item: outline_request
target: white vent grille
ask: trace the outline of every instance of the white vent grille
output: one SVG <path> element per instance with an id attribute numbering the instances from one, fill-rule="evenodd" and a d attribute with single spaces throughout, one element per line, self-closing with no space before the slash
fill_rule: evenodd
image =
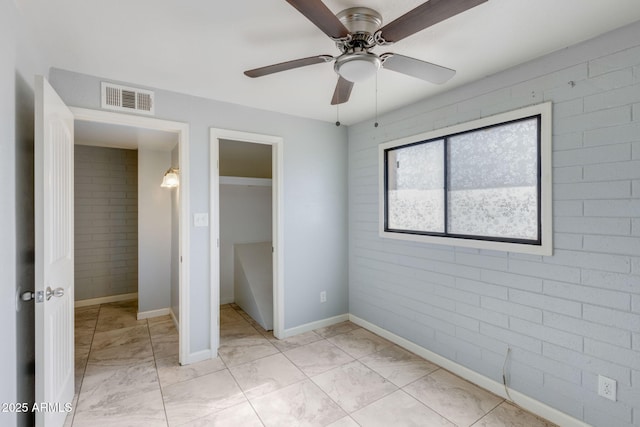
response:
<path id="1" fill-rule="evenodd" d="M 119 111 L 135 112 L 152 115 L 154 114 L 154 92 L 146 90 L 116 85 L 110 83 L 102 82 L 102 108 Z"/>

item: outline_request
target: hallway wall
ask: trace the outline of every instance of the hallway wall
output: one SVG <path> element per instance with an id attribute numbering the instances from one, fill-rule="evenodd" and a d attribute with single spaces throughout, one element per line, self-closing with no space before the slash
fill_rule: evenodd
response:
<path id="1" fill-rule="evenodd" d="M 179 228 L 180 216 L 180 207 L 179 203 L 180 189 L 178 187 L 170 190 L 171 196 L 171 276 L 170 307 L 176 319 L 179 319 L 179 299 L 180 295 L 179 284 L 180 262 L 180 232 Z M 179 168 L 179 145 L 176 146 L 171 153 L 171 167 Z"/>
<path id="2" fill-rule="evenodd" d="M 138 155 L 138 220 L 138 249 L 139 269 L 138 274 L 139 312 L 146 312 L 154 310 L 170 308 L 171 304 L 171 265 L 172 243 L 172 221 L 171 194 L 173 190 L 161 187 L 162 177 L 171 164 L 171 152 L 145 149 L 140 148 Z"/>

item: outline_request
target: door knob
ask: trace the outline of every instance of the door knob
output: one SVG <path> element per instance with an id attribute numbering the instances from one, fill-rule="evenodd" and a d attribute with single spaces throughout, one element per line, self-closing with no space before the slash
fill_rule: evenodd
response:
<path id="1" fill-rule="evenodd" d="M 64 296 L 64 289 L 61 287 L 55 288 L 57 289 L 52 290 L 51 287 L 47 287 L 46 292 L 46 299 L 49 300 L 52 296 L 56 297 L 60 297 Z"/>

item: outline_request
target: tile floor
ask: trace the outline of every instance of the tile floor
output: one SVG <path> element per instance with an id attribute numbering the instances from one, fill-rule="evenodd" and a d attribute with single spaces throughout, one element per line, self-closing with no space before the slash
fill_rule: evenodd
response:
<path id="1" fill-rule="evenodd" d="M 76 394 L 73 413 L 68 416 L 66 425 L 75 427 L 130 426 L 229 426 L 234 427 L 347 426 L 497 426 L 548 427 L 553 425 L 506 402 L 501 398 L 477 387 L 433 364 L 350 322 L 345 322 L 279 341 L 254 322 L 236 304 L 221 306 L 221 345 L 218 359 L 185 366 L 178 366 L 178 334 L 169 316 L 141 321 L 136 320 L 137 301 L 107 304 L 76 309 Z"/>

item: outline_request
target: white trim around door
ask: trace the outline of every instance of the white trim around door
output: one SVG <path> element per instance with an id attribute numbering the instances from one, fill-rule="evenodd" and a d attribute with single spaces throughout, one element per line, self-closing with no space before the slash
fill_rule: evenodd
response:
<path id="1" fill-rule="evenodd" d="M 211 225 L 210 229 L 211 255 L 211 306 L 212 310 L 211 341 L 216 350 L 219 346 L 219 321 L 220 287 L 219 210 L 219 140 L 227 140 L 272 145 L 272 216 L 273 246 L 273 298 L 274 328 L 273 333 L 276 338 L 283 338 L 284 330 L 284 251 L 283 238 L 284 234 L 283 219 L 283 138 L 274 136 L 258 134 L 224 129 L 210 128 L 210 195 Z"/>
<path id="2" fill-rule="evenodd" d="M 179 248 L 180 261 L 179 266 L 179 313 L 178 317 L 179 337 L 179 363 L 183 365 L 195 362 L 202 359 L 199 355 L 190 353 L 189 339 L 190 335 L 189 312 L 190 303 L 189 274 L 189 235 L 190 227 L 189 182 L 189 124 L 185 123 L 132 115 L 74 107 L 70 107 L 75 119 L 83 121 L 120 125 L 177 133 L 179 138 L 180 195 Z M 211 357 L 215 357 L 215 352 L 212 352 Z"/>

